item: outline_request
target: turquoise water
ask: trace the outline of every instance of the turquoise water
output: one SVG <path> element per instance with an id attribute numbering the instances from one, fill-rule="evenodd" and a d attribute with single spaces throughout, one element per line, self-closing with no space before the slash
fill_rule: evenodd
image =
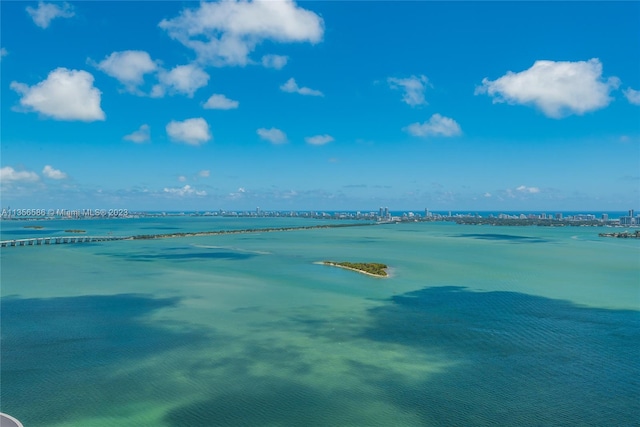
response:
<path id="1" fill-rule="evenodd" d="M 637 425 L 640 402 L 640 241 L 598 238 L 599 228 L 579 227 L 556 228 L 467 226 L 443 223 L 411 223 L 394 225 L 66 245 L 5 248 L 1 254 L 1 410 L 17 417 L 27 426 L 201 426 L 224 425 L 386 426 L 393 425 Z M 3 223 L 2 239 L 55 234 L 69 228 L 82 228 L 92 235 L 123 235 L 326 224 L 308 219 L 155 218 L 142 220 L 37 222 L 44 230 L 25 229 L 19 222 Z M 325 259 L 387 263 L 392 277 L 381 279 L 315 263 Z"/>

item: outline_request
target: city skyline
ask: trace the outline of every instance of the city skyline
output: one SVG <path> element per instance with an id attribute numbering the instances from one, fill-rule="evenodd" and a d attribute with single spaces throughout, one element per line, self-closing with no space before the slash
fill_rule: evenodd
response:
<path id="1" fill-rule="evenodd" d="M 182 2 L 2 2 L 1 81 L 1 161 L 2 205 L 18 208 L 124 208 L 133 211 L 147 211 L 270 210 L 359 210 L 391 205 L 398 210 L 415 210 L 428 205 L 433 211 L 625 211 L 640 201 L 640 41 L 637 24 L 638 2 L 605 3 L 435 2 L 281 2 L 186 3 Z"/>

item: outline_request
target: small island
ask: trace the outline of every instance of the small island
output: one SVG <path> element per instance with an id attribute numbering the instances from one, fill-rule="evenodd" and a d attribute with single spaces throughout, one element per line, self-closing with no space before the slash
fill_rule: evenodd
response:
<path id="1" fill-rule="evenodd" d="M 640 230 L 636 230 L 635 232 L 623 231 L 625 232 L 598 233 L 600 237 L 604 237 L 625 238 L 640 238 Z"/>
<path id="2" fill-rule="evenodd" d="M 45 226 L 35 225 L 28 225 L 23 227 L 23 228 L 36 229 L 43 229 L 44 227 Z"/>
<path id="3" fill-rule="evenodd" d="M 66 229 L 68 230 L 64 230 L 64 232 L 69 233 L 86 233 L 86 231 L 85 230 L 75 229 Z"/>
<path id="4" fill-rule="evenodd" d="M 377 277 L 388 277 L 386 270 L 388 267 L 387 265 L 380 263 L 359 263 L 345 262 L 323 261 L 322 264 L 327 265 L 343 268 L 355 271 L 361 273 Z"/>

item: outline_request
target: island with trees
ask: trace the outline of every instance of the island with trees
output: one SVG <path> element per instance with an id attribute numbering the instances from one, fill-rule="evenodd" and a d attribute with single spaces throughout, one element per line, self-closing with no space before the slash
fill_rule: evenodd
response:
<path id="1" fill-rule="evenodd" d="M 388 274 L 386 270 L 388 267 L 387 265 L 380 263 L 361 263 L 343 262 L 327 261 L 323 261 L 322 264 L 332 266 L 348 269 L 354 271 L 365 274 L 377 277 L 388 277 Z"/>

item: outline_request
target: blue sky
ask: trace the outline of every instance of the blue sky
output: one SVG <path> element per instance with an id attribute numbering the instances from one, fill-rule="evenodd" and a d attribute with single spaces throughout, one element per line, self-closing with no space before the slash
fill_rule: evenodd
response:
<path id="1" fill-rule="evenodd" d="M 381 205 L 400 210 L 622 210 L 640 207 L 640 2 L 294 2 L 281 0 L 265 2 L 1 2 L 1 178 L 3 207 L 54 209 L 124 208 L 134 210 L 289 210 L 377 210 Z"/>

